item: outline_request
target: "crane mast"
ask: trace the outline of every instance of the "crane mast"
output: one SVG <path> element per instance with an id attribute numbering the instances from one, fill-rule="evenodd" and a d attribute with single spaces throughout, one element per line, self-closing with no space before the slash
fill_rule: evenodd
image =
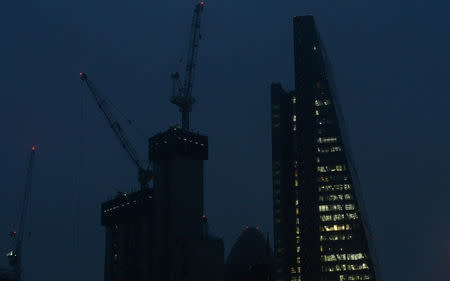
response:
<path id="1" fill-rule="evenodd" d="M 201 17 L 204 6 L 204 1 L 200 1 L 195 7 L 191 28 L 189 43 L 187 60 L 185 72 L 184 83 L 182 84 L 180 80 L 180 74 L 177 72 L 171 75 L 173 82 L 173 94 L 171 98 L 171 102 L 179 107 L 179 110 L 182 114 L 182 128 L 188 131 L 190 127 L 189 120 L 189 115 L 192 110 L 192 106 L 196 100 L 192 96 L 192 90 L 194 78 L 194 73 L 198 51 L 198 44 L 201 37 L 200 31 L 201 21 Z"/>
<path id="2" fill-rule="evenodd" d="M 85 82 L 96 103 L 100 110 L 104 115 L 108 122 L 115 135 L 119 141 L 122 147 L 126 152 L 138 170 L 138 179 L 140 183 L 141 189 L 145 189 L 149 187 L 148 184 L 152 177 L 152 171 L 149 169 L 144 167 L 142 163 L 139 159 L 138 155 L 136 151 L 128 139 L 125 133 L 117 119 L 113 114 L 109 107 L 106 99 L 102 97 L 92 81 L 88 79 L 88 76 L 84 73 L 80 73 L 80 79 Z"/>
<path id="3" fill-rule="evenodd" d="M 32 174 L 34 166 L 35 156 L 35 151 L 36 149 L 34 145 L 31 150 L 30 155 L 29 162 L 26 175 L 25 186 L 23 201 L 19 224 L 19 231 L 13 230 L 11 234 L 13 244 L 13 248 L 7 255 L 10 264 L 13 268 L 13 273 L 16 280 L 21 280 L 22 266 L 22 250 L 25 227 L 25 221 L 28 209 L 31 189 L 31 184 Z"/>

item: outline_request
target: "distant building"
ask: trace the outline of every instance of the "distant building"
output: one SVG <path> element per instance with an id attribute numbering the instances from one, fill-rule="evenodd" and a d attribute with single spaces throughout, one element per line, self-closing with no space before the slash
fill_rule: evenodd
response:
<path id="1" fill-rule="evenodd" d="M 324 48 L 312 16 L 294 17 L 295 91 L 285 92 L 279 84 L 273 84 L 271 96 L 272 118 L 272 157 L 273 179 L 274 221 L 274 248 L 276 260 L 275 275 L 277 281 L 335 281 L 358 280 L 376 280 L 374 250 L 370 243 L 371 236 L 369 227 L 362 210 L 362 202 L 358 200 L 358 178 L 351 161 L 349 145 L 345 138 L 343 123 Z"/>
<path id="2" fill-rule="evenodd" d="M 165 132 L 156 135 L 149 140 L 149 159 L 154 163 L 154 202 L 155 206 L 154 210 L 153 265 L 153 281 L 176 281 L 180 280 L 187 281 L 223 281 L 224 261 L 224 248 L 222 240 L 212 237 L 208 234 L 206 216 L 204 212 L 203 200 L 204 160 L 208 160 L 208 140 L 205 136 L 178 128 L 173 127 Z"/>
<path id="3" fill-rule="evenodd" d="M 268 240 L 265 238 L 263 233 L 258 230 L 260 229 L 253 227 L 246 227 L 233 246 L 226 263 L 225 281 L 268 281 L 272 280 L 272 252 Z"/>
<path id="4" fill-rule="evenodd" d="M 14 271 L 0 268 L 0 281 L 21 281 L 16 278 L 16 275 Z"/>
<path id="5" fill-rule="evenodd" d="M 121 281 L 125 280 L 144 281 L 151 281 L 152 237 L 153 189 L 145 189 L 132 193 L 120 193 L 113 199 L 102 204 L 102 211 L 101 222 L 105 229 L 105 260 L 104 281 Z"/>

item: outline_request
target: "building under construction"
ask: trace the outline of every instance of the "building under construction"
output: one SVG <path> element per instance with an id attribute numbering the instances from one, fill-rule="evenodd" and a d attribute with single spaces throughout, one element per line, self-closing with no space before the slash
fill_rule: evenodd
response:
<path id="1" fill-rule="evenodd" d="M 142 281 L 173 281 L 177 280 L 192 281 L 223 280 L 224 272 L 224 246 L 222 240 L 209 235 L 207 220 L 204 210 L 203 197 L 204 160 L 208 160 L 208 137 L 190 131 L 189 117 L 194 101 L 192 90 L 195 64 L 200 36 L 200 20 L 204 5 L 203 1 L 196 5 L 192 22 L 184 83 L 180 82 L 180 73 L 171 74 L 174 84 L 174 92 L 170 101 L 179 107 L 182 118 L 182 128 L 175 126 L 149 139 L 149 160 L 153 169 L 144 166 L 132 144 L 108 105 L 108 101 L 102 96 L 86 74 L 80 73 L 81 80 L 85 82 L 97 105 L 107 120 L 115 135 L 137 169 L 141 190 L 130 193 L 120 193 L 114 198 L 102 204 L 101 222 L 105 229 L 105 281 L 121 281 L 125 280 Z M 150 181 L 154 187 L 150 188 Z"/>

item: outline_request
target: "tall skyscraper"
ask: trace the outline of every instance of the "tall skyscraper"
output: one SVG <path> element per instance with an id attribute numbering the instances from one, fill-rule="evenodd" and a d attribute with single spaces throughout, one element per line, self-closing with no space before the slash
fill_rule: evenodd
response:
<path id="1" fill-rule="evenodd" d="M 312 16 L 294 17 L 295 91 L 288 92 L 283 90 L 280 84 L 273 84 L 271 89 L 272 133 L 272 149 L 274 216 L 274 247 L 276 261 L 275 272 L 276 281 L 335 281 L 358 280 L 376 280 L 374 265 L 376 259 L 371 256 L 375 253 L 370 244 L 371 236 L 367 221 L 363 219 L 362 204 L 358 199 L 358 179 L 351 160 L 349 146 L 346 141 L 336 94 L 334 89 L 324 48 Z"/>
<path id="2" fill-rule="evenodd" d="M 204 212 L 203 200 L 204 160 L 208 160 L 208 137 L 176 127 L 172 127 L 168 130 L 152 137 L 149 141 L 149 158 L 154 164 L 154 210 L 152 281 L 194 281 L 223 280 L 224 262 L 224 250 L 223 241 L 208 234 L 206 216 Z"/>

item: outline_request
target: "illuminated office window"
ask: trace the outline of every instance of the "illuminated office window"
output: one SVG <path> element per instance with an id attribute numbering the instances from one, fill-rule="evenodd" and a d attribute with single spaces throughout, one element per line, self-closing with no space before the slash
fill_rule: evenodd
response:
<path id="1" fill-rule="evenodd" d="M 335 137 L 321 137 L 317 138 L 317 143 L 321 143 L 319 144 L 326 143 L 332 143 L 337 142 L 337 138 Z"/>
<path id="2" fill-rule="evenodd" d="M 319 228 L 321 229 L 319 230 L 328 232 L 331 231 L 338 231 L 351 230 L 351 226 L 347 224 L 345 225 L 326 225 Z"/>
<path id="3" fill-rule="evenodd" d="M 335 201 L 341 201 L 348 200 L 352 199 L 352 196 L 349 194 L 332 194 L 330 195 L 321 195 L 319 196 L 319 200 L 320 202 Z M 323 191 L 321 190 L 319 189 L 319 191 Z"/>
<path id="4" fill-rule="evenodd" d="M 320 235 L 320 241 L 339 241 L 350 240 L 353 238 L 352 234 L 327 234 L 325 235 Z"/>
<path id="5" fill-rule="evenodd" d="M 339 146 L 331 146 L 330 149 L 331 152 L 338 152 L 342 151 L 342 148 Z"/>
<path id="6" fill-rule="evenodd" d="M 347 216 L 347 218 L 351 220 L 355 220 L 358 219 L 358 215 L 355 213 L 348 213 Z"/>
<path id="7" fill-rule="evenodd" d="M 321 221 L 325 222 L 328 221 L 332 221 L 332 216 L 330 215 L 321 215 L 320 217 Z"/>
<path id="8" fill-rule="evenodd" d="M 342 211 L 343 209 L 342 205 L 338 204 L 331 204 L 329 205 L 319 205 L 319 210 L 320 212 L 333 211 Z"/>
<path id="9" fill-rule="evenodd" d="M 330 102 L 330 100 L 326 99 L 323 100 L 315 100 L 314 104 L 316 105 L 314 106 L 324 106 L 332 104 Z"/>
<path id="10" fill-rule="evenodd" d="M 355 205 L 353 204 L 345 204 L 345 210 L 354 210 L 355 209 Z"/>
<path id="11" fill-rule="evenodd" d="M 347 254 L 347 259 L 350 260 L 362 260 L 367 258 L 367 256 L 365 254 L 361 253 L 356 253 L 354 254 Z"/>

